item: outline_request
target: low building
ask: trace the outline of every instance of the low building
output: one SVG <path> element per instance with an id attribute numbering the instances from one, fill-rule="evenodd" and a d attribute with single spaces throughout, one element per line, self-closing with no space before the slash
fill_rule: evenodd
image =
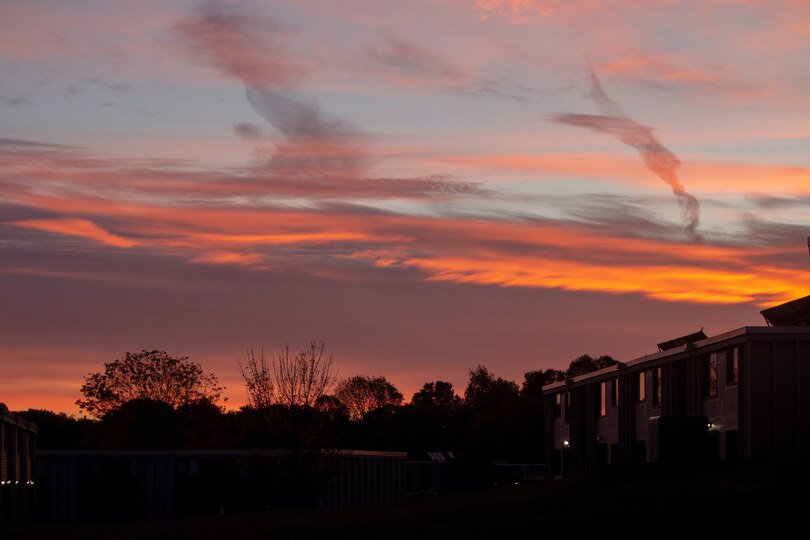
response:
<path id="1" fill-rule="evenodd" d="M 36 451 L 37 426 L 15 415 L 8 413 L 4 406 L 0 412 L 0 529 L 33 523 L 36 496 L 35 485 L 33 474 Z"/>
<path id="2" fill-rule="evenodd" d="M 762 311 L 770 327 L 746 327 L 710 337 L 700 332 L 659 344 L 659 352 L 544 387 L 546 438 L 546 461 L 550 476 L 589 473 L 601 467 L 619 463 L 737 460 L 797 461 L 810 456 L 810 302 L 810 297 Z"/>
<path id="3" fill-rule="evenodd" d="M 39 452 L 37 468 L 39 522 L 43 524 L 74 524 L 164 520 L 195 516 L 224 514 L 291 507 L 315 507 L 338 508 L 391 501 L 404 497 L 406 452 L 382 452 L 351 450 L 315 450 L 297 454 L 276 450 L 115 450 L 105 451 L 51 450 Z"/>

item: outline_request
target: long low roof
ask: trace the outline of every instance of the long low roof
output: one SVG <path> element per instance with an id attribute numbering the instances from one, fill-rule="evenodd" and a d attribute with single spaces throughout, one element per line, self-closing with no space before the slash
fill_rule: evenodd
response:
<path id="1" fill-rule="evenodd" d="M 38 426 L 34 423 L 27 420 L 15 414 L 11 413 L 0 413 L 0 421 L 6 423 L 14 425 L 35 433 L 39 432 L 38 431 Z"/>
<path id="2" fill-rule="evenodd" d="M 77 458 L 82 457 L 156 457 L 199 458 L 262 457 L 285 454 L 285 451 L 278 449 L 192 449 L 188 450 L 38 450 L 38 457 L 73 457 Z M 345 449 L 312 449 L 307 451 L 309 452 L 327 457 L 355 457 L 378 458 L 407 458 L 407 452 L 387 451 L 376 451 Z"/>
<path id="3" fill-rule="evenodd" d="M 543 394 L 552 394 L 562 389 L 588 383 L 595 379 L 607 379 L 620 370 L 644 367 L 657 361 L 682 354 L 689 350 L 705 347 L 745 335 L 758 336 L 789 335 L 804 335 L 810 338 L 810 327 L 764 327 L 758 326 L 756 327 L 743 327 L 698 341 L 670 349 L 643 356 L 635 359 L 575 377 L 570 381 L 561 381 L 543 386 Z"/>

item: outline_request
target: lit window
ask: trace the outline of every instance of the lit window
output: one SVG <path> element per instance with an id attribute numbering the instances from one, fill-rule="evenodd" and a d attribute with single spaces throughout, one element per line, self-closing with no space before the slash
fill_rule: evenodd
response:
<path id="1" fill-rule="evenodd" d="M 561 401 L 562 395 L 559 393 L 555 395 L 555 400 L 554 417 L 556 418 L 560 418 L 562 413 L 562 405 Z"/>
<path id="2" fill-rule="evenodd" d="M 604 418 L 607 414 L 607 382 L 602 382 L 600 386 L 600 416 Z"/>
<path id="3" fill-rule="evenodd" d="M 705 375 L 705 395 L 708 397 L 716 397 L 718 394 L 718 360 L 722 357 L 724 360 L 725 354 L 723 351 L 722 353 L 712 353 L 706 360 L 704 373 Z"/>
<path id="4" fill-rule="evenodd" d="M 646 397 L 646 389 L 645 385 L 646 381 L 645 382 L 646 373 L 642 371 L 638 375 L 638 382 L 637 391 L 638 401 L 641 402 L 645 401 Z"/>
<path id="5" fill-rule="evenodd" d="M 739 383 L 739 348 L 735 347 L 726 354 L 726 383 L 729 385 L 734 385 Z"/>

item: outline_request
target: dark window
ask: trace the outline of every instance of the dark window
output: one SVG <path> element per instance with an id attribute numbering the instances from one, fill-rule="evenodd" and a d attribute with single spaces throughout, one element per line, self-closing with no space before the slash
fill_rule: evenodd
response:
<path id="1" fill-rule="evenodd" d="M 643 371 L 638 374 L 637 381 L 637 388 L 636 395 L 639 402 L 642 402 L 646 400 L 646 372 Z"/>
<path id="2" fill-rule="evenodd" d="M 657 367 L 652 370 L 652 374 L 653 382 L 652 380 L 653 392 L 653 406 L 658 407 L 661 405 L 662 397 L 662 367 Z"/>
<path id="3" fill-rule="evenodd" d="M 705 381 L 705 395 L 708 397 L 716 397 L 718 394 L 718 358 L 725 355 L 725 353 L 711 353 L 705 361 L 704 375 Z"/>
<path id="4" fill-rule="evenodd" d="M 617 407 L 619 404 L 619 380 L 614 378 L 611 382 L 612 389 L 611 394 L 611 402 L 612 406 Z"/>
<path id="5" fill-rule="evenodd" d="M 734 385 L 739 383 L 739 348 L 735 347 L 726 353 L 726 383 L 729 385 Z"/>
<path id="6" fill-rule="evenodd" d="M 571 396 L 570 392 L 565 392 L 564 398 L 565 418 L 565 422 L 569 422 L 570 417 L 571 413 Z"/>
<path id="7" fill-rule="evenodd" d="M 600 386 L 600 416 L 604 418 L 607 414 L 607 382 L 602 382 Z"/>
<path id="8" fill-rule="evenodd" d="M 562 404 L 561 402 L 562 394 L 559 393 L 555 395 L 554 417 L 556 418 L 560 418 L 562 413 Z"/>

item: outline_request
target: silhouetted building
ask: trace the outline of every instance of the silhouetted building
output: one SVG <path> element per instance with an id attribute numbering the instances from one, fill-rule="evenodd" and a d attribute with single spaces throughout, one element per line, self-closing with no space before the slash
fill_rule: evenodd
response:
<path id="1" fill-rule="evenodd" d="M 33 472 L 36 449 L 37 426 L 17 416 L 0 410 L 0 528 L 5 528 L 33 523 L 36 490 Z"/>
<path id="2" fill-rule="evenodd" d="M 406 465 L 406 495 L 410 496 L 430 494 L 436 494 L 449 488 L 451 483 L 449 479 L 449 471 L 451 463 L 455 460 L 454 452 L 431 451 L 410 453 Z"/>
<path id="3" fill-rule="evenodd" d="M 711 337 L 699 332 L 660 344 L 657 353 L 544 387 L 546 438 L 546 462 L 551 475 L 588 473 L 600 467 L 618 463 L 752 460 L 795 461 L 810 458 L 810 326 L 746 327 Z M 784 309 L 771 308 L 763 313 L 770 324 L 778 324 L 780 314 L 791 324 L 805 319 L 794 312 L 798 305 L 808 305 L 805 299 Z"/>
<path id="4" fill-rule="evenodd" d="M 40 523 L 63 524 L 144 521 L 290 507 L 320 507 L 335 508 L 390 501 L 401 498 L 405 491 L 405 453 L 346 450 L 320 450 L 298 455 L 272 450 L 192 450 L 188 451 L 41 451 L 38 457 L 37 475 Z"/>

